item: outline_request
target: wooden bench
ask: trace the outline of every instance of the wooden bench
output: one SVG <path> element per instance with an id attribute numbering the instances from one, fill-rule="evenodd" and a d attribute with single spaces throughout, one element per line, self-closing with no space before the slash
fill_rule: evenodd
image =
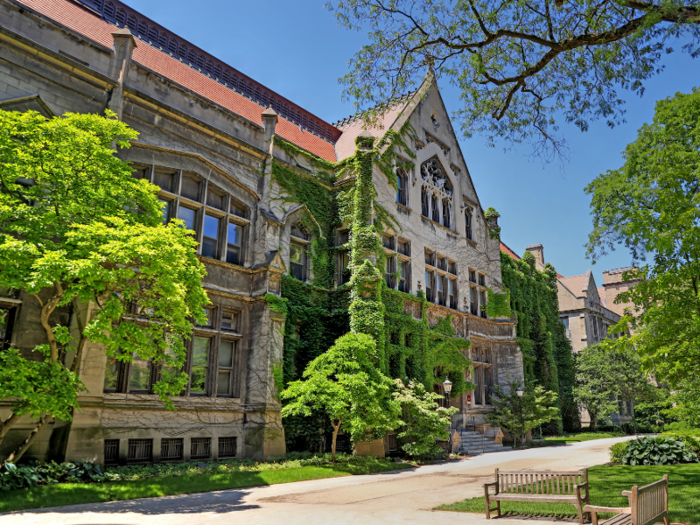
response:
<path id="1" fill-rule="evenodd" d="M 499 518 L 501 514 L 500 501 L 570 503 L 578 509 L 579 523 L 583 524 L 584 506 L 590 503 L 587 468 L 581 471 L 500 471 L 496 469 L 494 482 L 484 484 L 486 512 L 486 518 L 491 520 L 491 512 L 496 511 Z M 490 494 L 489 487 L 495 487 L 495 494 Z M 496 508 L 491 508 L 491 501 L 496 502 Z"/>
<path id="2" fill-rule="evenodd" d="M 654 524 L 663 517 L 664 525 L 670 525 L 668 510 L 668 475 L 664 475 L 661 480 L 640 488 L 634 486 L 631 491 L 623 491 L 622 495 L 627 496 L 630 506 L 625 508 L 604 507 L 588 505 L 584 506 L 584 511 L 591 513 L 593 525 L 598 525 L 598 512 L 613 513 L 617 515 L 601 523 L 601 525 L 649 525 Z"/>

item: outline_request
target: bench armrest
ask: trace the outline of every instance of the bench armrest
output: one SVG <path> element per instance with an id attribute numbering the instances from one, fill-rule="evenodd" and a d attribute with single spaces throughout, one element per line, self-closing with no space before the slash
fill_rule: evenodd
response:
<path id="1" fill-rule="evenodd" d="M 575 490 L 576 488 L 580 489 L 588 486 L 588 482 L 584 482 L 580 484 L 574 486 Z"/>
<path id="2" fill-rule="evenodd" d="M 621 508 L 623 507 L 607 507 L 588 505 L 583 506 L 583 512 L 603 512 L 620 514 L 621 513 L 631 513 L 631 507 Z"/>
<path id="3" fill-rule="evenodd" d="M 483 485 L 485 493 L 485 494 L 489 494 L 489 487 L 495 487 L 494 495 L 499 493 L 498 492 L 498 482 L 497 481 L 493 482 L 490 482 Z"/>
<path id="4" fill-rule="evenodd" d="M 621 495 L 624 496 L 628 497 L 628 498 L 632 496 L 632 492 L 626 490 L 621 492 Z"/>

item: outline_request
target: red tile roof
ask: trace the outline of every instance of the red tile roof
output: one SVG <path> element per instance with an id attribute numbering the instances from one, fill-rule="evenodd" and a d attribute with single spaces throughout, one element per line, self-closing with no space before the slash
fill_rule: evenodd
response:
<path id="1" fill-rule="evenodd" d="M 229 110 L 258 125 L 262 125 L 261 113 L 266 108 L 228 88 L 206 75 L 186 65 L 178 60 L 143 41 L 139 40 L 132 57 L 135 62 L 161 75 L 189 90 Z M 67 0 L 15 0 L 90 40 L 107 47 L 111 48 L 113 41 L 111 34 L 117 28 L 87 10 Z M 277 134 L 298 146 L 324 159 L 332 161 L 336 160 L 334 145 L 280 117 L 276 129 Z"/>
<path id="2" fill-rule="evenodd" d="M 334 125 L 343 132 L 336 144 L 336 154 L 339 161 L 351 156 L 355 153 L 356 147 L 355 140 L 365 129 L 365 121 L 358 117 L 352 116 Z M 377 117 L 377 121 L 371 126 L 368 125 L 366 130 L 373 136 L 378 139 L 384 136 L 388 130 L 392 127 L 403 111 L 410 102 L 414 93 L 409 93 L 401 98 L 393 107 Z"/>
<path id="3" fill-rule="evenodd" d="M 512 258 L 516 260 L 520 260 L 521 258 L 513 251 L 506 245 L 502 242 L 500 242 L 500 250 L 508 255 Z"/>

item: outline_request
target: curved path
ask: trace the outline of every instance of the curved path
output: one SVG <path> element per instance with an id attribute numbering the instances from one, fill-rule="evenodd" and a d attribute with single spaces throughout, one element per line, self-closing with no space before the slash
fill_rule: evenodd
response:
<path id="1" fill-rule="evenodd" d="M 337 478 L 205 493 L 63 507 L 31 511 L 23 511 L 0 515 L 2 525 L 50 524 L 55 525 L 227 525 L 253 524 L 258 525 L 279 524 L 288 525 L 363 524 L 441 524 L 450 523 L 514 525 L 524 523 L 521 519 L 502 518 L 495 522 L 487 522 L 482 514 L 453 513 L 432 511 L 435 506 L 483 494 L 482 483 L 492 480 L 495 467 L 505 470 L 535 469 L 572 470 L 605 463 L 609 460 L 608 449 L 612 444 L 629 438 L 612 438 L 585 442 L 565 446 L 493 453 L 465 460 L 388 473 Z M 563 523 L 537 519 L 539 525 Z"/>

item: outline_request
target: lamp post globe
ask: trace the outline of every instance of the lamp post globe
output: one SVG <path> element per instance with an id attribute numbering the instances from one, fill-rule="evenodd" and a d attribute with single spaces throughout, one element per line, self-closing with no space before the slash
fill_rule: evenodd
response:
<path id="1" fill-rule="evenodd" d="M 451 391 L 452 387 L 452 382 L 450 382 L 448 378 L 447 376 L 445 380 L 443 383 L 443 388 L 445 393 L 449 395 Z"/>

